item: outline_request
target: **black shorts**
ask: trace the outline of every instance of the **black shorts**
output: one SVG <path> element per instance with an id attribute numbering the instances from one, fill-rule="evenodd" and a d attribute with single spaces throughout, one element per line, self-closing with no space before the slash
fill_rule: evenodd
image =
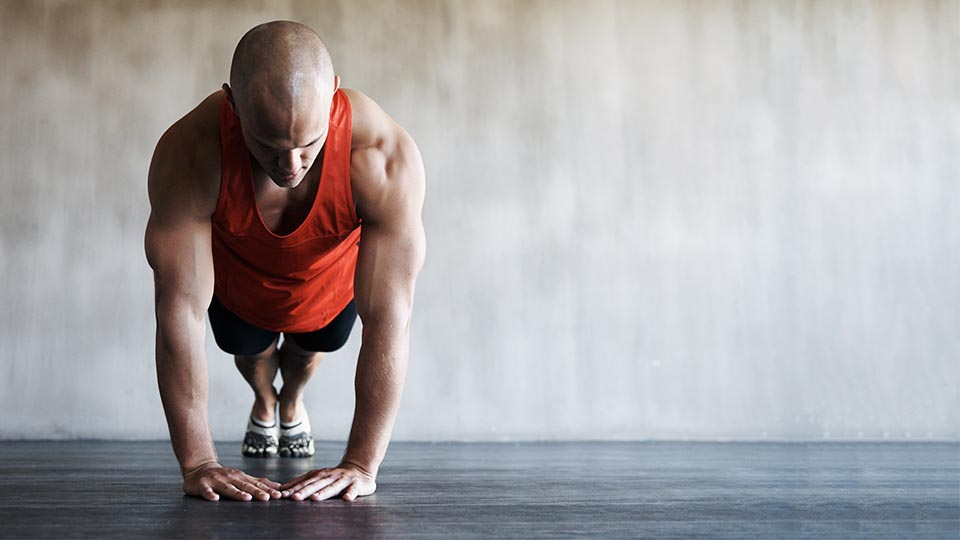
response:
<path id="1" fill-rule="evenodd" d="M 240 356 L 253 356 L 266 350 L 278 336 L 279 332 L 262 329 L 246 322 L 222 305 L 215 294 L 207 311 L 216 342 L 221 349 L 229 354 Z M 300 349 L 313 352 L 332 352 L 340 348 L 346 343 L 357 317 L 354 299 L 330 322 L 324 328 L 308 333 L 284 333 L 285 339 L 292 339 Z"/>

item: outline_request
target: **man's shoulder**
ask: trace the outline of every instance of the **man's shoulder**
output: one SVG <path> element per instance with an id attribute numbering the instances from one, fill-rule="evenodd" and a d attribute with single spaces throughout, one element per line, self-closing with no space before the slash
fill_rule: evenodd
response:
<path id="1" fill-rule="evenodd" d="M 341 88 L 349 99 L 352 112 L 352 140 L 351 147 L 353 151 L 375 148 L 382 149 L 391 142 L 390 139 L 396 136 L 396 131 L 399 126 L 381 107 L 378 103 L 364 93 L 355 89 Z"/>
<path id="2" fill-rule="evenodd" d="M 385 213 L 393 213 L 394 209 L 381 208 L 383 201 L 402 202 L 405 198 L 402 193 L 422 191 L 423 178 L 422 163 L 418 148 L 409 133 L 385 112 L 374 100 L 358 90 L 343 88 L 350 101 L 352 110 L 351 180 L 359 214 L 365 221 L 379 219 Z"/>
<path id="3" fill-rule="evenodd" d="M 211 216 L 219 195 L 221 163 L 219 123 L 219 109 L 223 94 L 221 89 L 204 99 L 194 108 L 170 126 L 160 138 L 156 147 L 150 169 L 150 187 L 152 192 L 167 194 L 160 202 L 168 202 L 172 204 L 183 204 L 183 198 L 190 198 L 191 205 L 203 210 L 209 208 Z"/>
<path id="4" fill-rule="evenodd" d="M 183 160 L 188 164 L 200 171 L 215 165 L 219 168 L 220 158 L 219 107 L 223 96 L 223 91 L 219 90 L 208 96 L 195 107 L 169 127 L 159 141 L 158 148 L 162 147 L 164 151 Z"/>

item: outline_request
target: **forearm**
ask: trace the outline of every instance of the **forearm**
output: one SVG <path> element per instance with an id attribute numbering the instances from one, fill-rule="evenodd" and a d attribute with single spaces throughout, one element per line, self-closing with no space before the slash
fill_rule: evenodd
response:
<path id="1" fill-rule="evenodd" d="M 355 382 L 356 403 L 353 422 L 345 454 L 342 461 L 359 467 L 375 477 L 385 456 L 403 391 L 409 351 L 409 317 L 403 323 L 372 323 L 364 326 Z"/>
<path id="2" fill-rule="evenodd" d="M 209 428 L 208 417 L 208 387 L 204 348 L 204 320 L 184 317 L 168 317 L 158 316 L 156 359 L 159 390 L 170 434 L 172 446 L 184 474 L 205 463 L 218 461 Z"/>

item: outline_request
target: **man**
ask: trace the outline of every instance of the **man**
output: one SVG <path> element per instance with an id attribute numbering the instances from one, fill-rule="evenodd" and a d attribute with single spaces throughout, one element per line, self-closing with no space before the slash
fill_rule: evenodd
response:
<path id="1" fill-rule="evenodd" d="M 173 446 L 183 474 L 185 493 L 216 501 L 222 496 L 243 501 L 283 498 L 320 500 L 340 496 L 349 501 L 375 492 L 377 473 L 387 448 L 404 384 L 415 282 L 425 255 L 425 239 L 421 216 L 425 181 L 422 160 L 413 139 L 372 100 L 358 91 L 341 88 L 326 47 L 314 31 L 298 23 L 279 21 L 256 26 L 241 38 L 231 64 L 230 81 L 170 127 L 158 141 L 147 178 L 151 212 L 145 235 L 146 256 L 155 276 L 156 356 L 159 387 Z M 343 346 L 358 314 L 364 325 L 355 381 L 356 407 L 346 450 L 339 465 L 310 472 L 283 484 L 220 465 L 209 430 L 204 340 L 207 311 L 219 347 L 234 355 L 237 367 L 255 394 L 242 451 L 247 455 L 310 456 L 313 445 L 302 391 L 325 353 Z M 272 385 L 278 370 L 284 383 L 278 392 Z"/>

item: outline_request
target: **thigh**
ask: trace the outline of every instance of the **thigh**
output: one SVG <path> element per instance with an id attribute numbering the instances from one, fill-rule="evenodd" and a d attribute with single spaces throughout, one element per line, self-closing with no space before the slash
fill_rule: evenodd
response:
<path id="1" fill-rule="evenodd" d="M 354 326 L 357 316 L 355 301 L 351 301 L 330 323 L 320 329 L 309 333 L 285 334 L 286 339 L 292 339 L 299 348 L 310 352 L 332 352 L 337 350 L 345 344 Z"/>
<path id="2" fill-rule="evenodd" d="M 215 294 L 208 309 L 208 315 L 216 342 L 222 351 L 238 356 L 253 356 L 266 350 L 273 342 L 280 333 L 263 329 L 250 324 L 240 318 L 221 304 Z"/>

